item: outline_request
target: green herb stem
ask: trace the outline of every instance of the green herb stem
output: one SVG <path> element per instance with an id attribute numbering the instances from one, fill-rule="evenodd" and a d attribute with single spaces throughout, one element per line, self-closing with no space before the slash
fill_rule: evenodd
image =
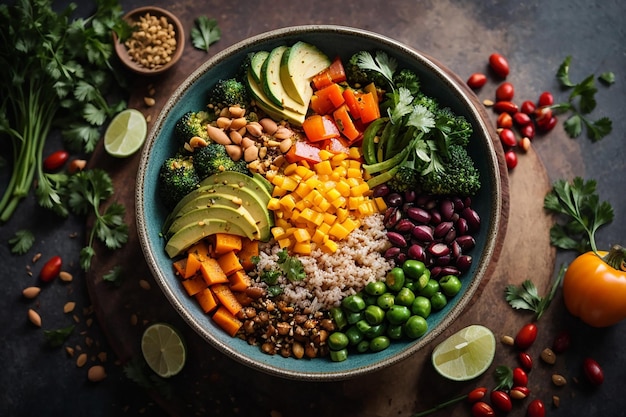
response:
<path id="1" fill-rule="evenodd" d="M 444 402 L 439 404 L 432 408 L 411 415 L 411 417 L 421 417 L 429 415 L 449 406 L 460 402 L 466 399 L 469 396 L 466 394 L 460 396 Z"/>

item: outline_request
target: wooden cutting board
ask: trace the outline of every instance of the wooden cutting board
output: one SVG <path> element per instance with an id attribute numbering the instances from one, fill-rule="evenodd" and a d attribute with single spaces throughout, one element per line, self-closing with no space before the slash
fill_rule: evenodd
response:
<path id="1" fill-rule="evenodd" d="M 252 416 L 268 416 L 271 410 L 278 410 L 285 416 L 373 416 L 408 415 L 465 392 L 481 383 L 493 387 L 492 374 L 485 375 L 478 380 L 463 384 L 445 382 L 435 372 L 430 363 L 430 352 L 435 345 L 455 331 L 469 324 L 480 323 L 492 329 L 497 336 L 514 333 L 529 317 L 513 312 L 504 299 L 503 292 L 506 285 L 519 283 L 531 277 L 543 293 L 548 287 L 554 270 L 555 250 L 550 246 L 548 231 L 552 221 L 543 211 L 543 199 L 550 186 L 543 164 L 533 149 L 520 157 L 519 165 L 509 176 L 507 185 L 510 197 L 505 203 L 503 227 L 509 227 L 504 240 L 498 249 L 499 261 L 493 265 L 467 310 L 421 354 L 417 354 L 385 370 L 348 381 L 308 383 L 285 380 L 258 372 L 236 362 L 217 351 L 190 329 L 171 306 L 151 276 L 139 245 L 134 218 L 134 194 L 139 154 L 126 159 L 111 158 L 99 146 L 89 165 L 106 169 L 112 176 L 116 192 L 114 199 L 127 207 L 126 220 L 130 227 L 130 239 L 123 249 L 113 252 L 98 247 L 91 271 L 87 274 L 87 286 L 98 320 L 114 352 L 124 362 L 140 356 L 140 336 L 147 325 L 159 321 L 172 323 L 182 331 L 188 345 L 188 363 L 183 372 L 170 380 L 171 397 L 153 390 L 155 400 L 172 416 L 187 416 L 201 413 L 216 416 L 229 416 L 238 408 L 238 415 Z M 201 54 L 187 54 L 173 71 L 158 78 L 147 80 L 138 79 L 129 106 L 141 110 L 149 119 L 149 128 L 175 87 L 207 58 Z M 104 281 L 102 276 L 116 266 L 123 267 L 123 284 L 118 287 Z M 499 347 L 495 362 L 515 366 L 515 360 L 511 353 Z M 155 97 L 156 105 L 147 108 L 143 97 Z M 447 409 L 442 415 L 449 415 L 454 409 Z"/>

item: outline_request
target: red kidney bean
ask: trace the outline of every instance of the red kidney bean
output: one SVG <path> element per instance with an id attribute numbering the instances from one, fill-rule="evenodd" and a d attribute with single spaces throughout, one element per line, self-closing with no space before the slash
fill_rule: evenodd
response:
<path id="1" fill-rule="evenodd" d="M 536 339 L 538 330 L 536 324 L 532 323 L 528 323 L 521 328 L 518 332 L 514 339 L 515 345 L 518 349 L 523 350 L 527 349 L 533 344 Z"/>
<path id="2" fill-rule="evenodd" d="M 444 237 L 453 226 L 453 222 L 448 221 L 440 223 L 436 226 L 433 233 L 435 238 L 440 238 Z"/>
<path id="3" fill-rule="evenodd" d="M 542 401 L 538 399 L 535 399 L 528 404 L 526 416 L 529 417 L 545 417 L 545 407 Z"/>
<path id="4" fill-rule="evenodd" d="M 466 219 L 459 217 L 455 222 L 455 227 L 457 231 L 459 236 L 465 235 L 469 232 L 469 227 Z"/>
<path id="5" fill-rule="evenodd" d="M 512 101 L 514 94 L 514 87 L 512 83 L 508 82 L 504 82 L 498 86 L 495 93 L 497 101 Z"/>
<path id="6" fill-rule="evenodd" d="M 535 136 L 535 127 L 533 123 L 530 123 L 520 127 L 519 130 L 522 137 L 525 137 L 532 140 Z"/>
<path id="7" fill-rule="evenodd" d="M 409 219 L 402 219 L 395 225 L 394 230 L 402 234 L 410 232 L 415 226 Z"/>
<path id="8" fill-rule="evenodd" d="M 402 248 L 407 247 L 407 242 L 405 238 L 401 234 L 396 232 L 388 231 L 387 236 L 391 244 L 398 247 Z"/>
<path id="9" fill-rule="evenodd" d="M 499 114 L 497 120 L 496 124 L 498 128 L 512 128 L 513 124 L 513 120 L 510 114 L 504 112 Z"/>
<path id="10" fill-rule="evenodd" d="M 556 116 L 551 116 L 550 118 L 542 122 L 537 122 L 537 128 L 543 132 L 547 132 L 553 129 L 556 125 L 558 121 L 558 120 Z"/>
<path id="11" fill-rule="evenodd" d="M 520 111 L 525 114 L 530 115 L 528 116 L 533 115 L 533 114 L 536 109 L 536 104 L 529 100 L 525 100 L 520 106 Z"/>
<path id="12" fill-rule="evenodd" d="M 453 266 L 442 266 L 440 270 L 440 275 L 444 276 L 447 275 L 452 275 L 459 276 L 462 271 L 457 268 Z"/>
<path id="13" fill-rule="evenodd" d="M 583 360 L 583 367 L 584 373 L 586 377 L 590 383 L 597 386 L 602 384 L 604 380 L 604 374 L 602 369 L 598 362 L 593 359 L 588 357 Z"/>
<path id="14" fill-rule="evenodd" d="M 442 218 L 441 213 L 437 210 L 436 209 L 432 209 L 431 211 L 431 215 L 430 224 L 435 225 L 435 226 L 442 222 Z"/>
<path id="15" fill-rule="evenodd" d="M 66 163 L 70 156 L 68 152 L 64 150 L 60 150 L 55 152 L 54 152 L 45 158 L 43 162 L 43 166 L 44 170 L 49 171 L 54 171 L 59 169 Z"/>
<path id="16" fill-rule="evenodd" d="M 550 106 L 554 104 L 554 100 L 553 96 L 549 91 L 545 91 L 540 94 L 538 101 L 538 104 L 540 107 L 545 106 Z"/>
<path id="17" fill-rule="evenodd" d="M 507 413 L 512 410 L 512 402 L 510 396 L 506 392 L 499 390 L 493 390 L 490 395 L 491 404 L 498 410 Z"/>
<path id="18" fill-rule="evenodd" d="M 405 202 L 409 203 L 413 203 L 417 197 L 417 192 L 416 194 L 415 190 L 407 190 L 406 192 L 405 190 L 404 196 Z"/>
<path id="19" fill-rule="evenodd" d="M 62 258 L 59 256 L 54 256 L 48 260 L 43 266 L 41 270 L 39 275 L 40 279 L 44 282 L 49 282 L 53 280 L 60 274 L 62 266 Z"/>
<path id="20" fill-rule="evenodd" d="M 416 225 L 411 231 L 411 235 L 419 241 L 425 243 L 431 243 L 434 239 L 434 232 L 432 228 L 428 225 Z"/>
<path id="21" fill-rule="evenodd" d="M 409 248 L 407 252 L 408 258 L 418 260 L 423 262 L 426 261 L 426 254 L 423 247 L 421 245 L 417 244 L 412 244 Z"/>
<path id="22" fill-rule="evenodd" d="M 566 351 L 570 347 L 571 339 L 569 332 L 565 331 L 561 331 L 555 338 L 552 345 L 552 350 L 556 353 L 562 353 Z"/>
<path id="23" fill-rule="evenodd" d="M 529 115 L 523 112 L 520 111 L 516 113 L 511 117 L 517 126 L 524 126 L 530 124 L 532 121 Z"/>
<path id="24" fill-rule="evenodd" d="M 437 256 L 434 260 L 434 264 L 443 267 L 450 264 L 452 260 L 452 258 L 450 254 L 449 253 L 441 256 Z M 446 247 L 449 252 L 449 249 L 446 245 Z"/>
<path id="25" fill-rule="evenodd" d="M 401 194 L 394 192 L 389 194 L 388 194 L 385 200 L 386 200 L 387 205 L 393 207 L 398 207 L 402 206 L 403 202 L 403 198 Z"/>
<path id="26" fill-rule="evenodd" d="M 419 207 L 409 207 L 406 211 L 407 216 L 412 219 L 419 222 L 423 223 L 427 223 L 429 222 L 431 218 L 431 214 L 427 211 L 426 210 Z"/>
<path id="27" fill-rule="evenodd" d="M 455 241 L 457 234 L 455 229 L 453 228 L 455 227 L 451 227 L 448 231 L 443 238 L 443 240 L 446 244 L 450 244 Z"/>
<path id="28" fill-rule="evenodd" d="M 472 249 L 475 245 L 475 240 L 473 236 L 469 235 L 464 235 L 462 236 L 458 236 L 455 241 L 461 248 L 464 252 L 466 252 Z"/>
<path id="29" fill-rule="evenodd" d="M 383 219 L 384 226 L 388 229 L 393 229 L 397 223 L 402 217 L 402 212 L 396 207 L 389 207 L 385 212 Z"/>
<path id="30" fill-rule="evenodd" d="M 394 259 L 401 253 L 401 249 L 398 247 L 392 247 L 388 249 L 387 249 L 384 254 L 385 259 Z"/>
<path id="31" fill-rule="evenodd" d="M 537 107 L 533 113 L 536 123 L 540 124 L 543 123 L 547 122 L 552 116 L 552 110 L 551 108 L 546 106 L 541 106 L 543 107 Z"/>
<path id="32" fill-rule="evenodd" d="M 520 352 L 518 355 L 518 360 L 521 366 L 526 372 L 530 372 L 532 368 L 533 362 L 532 358 L 528 353 L 524 352 Z"/>
<path id="33" fill-rule="evenodd" d="M 527 386 L 528 382 L 528 377 L 525 371 L 520 367 L 517 367 L 513 369 L 513 385 L 518 386 Z"/>
<path id="34" fill-rule="evenodd" d="M 515 134 L 512 129 L 505 128 L 501 129 L 499 133 L 499 137 L 503 145 L 507 147 L 513 147 L 516 145 L 517 141 Z"/>
<path id="35" fill-rule="evenodd" d="M 492 53 L 489 57 L 489 65 L 493 72 L 500 77 L 505 78 L 508 76 L 510 70 L 508 62 L 504 56 L 498 53 Z"/>
<path id="36" fill-rule="evenodd" d="M 431 271 L 431 278 L 437 278 L 441 275 L 442 267 L 440 266 L 432 266 Z"/>
<path id="37" fill-rule="evenodd" d="M 510 101 L 497 101 L 493 106 L 494 111 L 497 113 L 501 113 L 505 112 L 511 114 L 511 115 L 519 111 L 519 110 L 518 106 L 514 103 Z"/>
<path id="38" fill-rule="evenodd" d="M 471 266 L 473 258 L 469 255 L 461 255 L 456 258 L 456 263 L 455 261 L 456 267 L 460 270 L 458 271 L 464 272 L 468 270 Z"/>
<path id="39" fill-rule="evenodd" d="M 382 184 L 380 185 L 379 185 L 374 188 L 372 193 L 374 197 L 385 197 L 390 193 L 390 189 L 387 184 Z"/>
<path id="40" fill-rule="evenodd" d="M 486 84 L 487 80 L 487 78 L 485 74 L 479 73 L 473 73 L 475 74 L 471 74 L 467 81 L 467 85 L 471 88 L 473 89 L 477 89 L 482 87 Z"/>
<path id="41" fill-rule="evenodd" d="M 458 244 L 455 239 L 455 241 L 454 241 L 450 243 L 451 253 L 453 259 L 458 259 L 458 257 L 462 255 L 462 250 L 459 244 Z"/>
<path id="42" fill-rule="evenodd" d="M 442 220 L 450 220 L 452 217 L 455 211 L 454 203 L 449 199 L 444 199 L 440 202 L 439 207 L 439 208 L 442 218 Z"/>
<path id="43" fill-rule="evenodd" d="M 517 154 L 512 150 L 509 150 L 505 152 L 505 161 L 508 168 L 509 169 L 513 169 L 517 166 L 518 162 Z"/>
<path id="44" fill-rule="evenodd" d="M 473 404 L 471 411 L 473 417 L 490 417 L 495 416 L 495 412 L 490 405 L 483 401 L 478 401 Z"/>
<path id="45" fill-rule="evenodd" d="M 460 214 L 462 218 L 463 218 L 467 221 L 470 232 L 477 231 L 480 227 L 481 220 L 478 213 L 471 208 L 466 206 Z"/>
<path id="46" fill-rule="evenodd" d="M 467 399 L 469 403 L 474 403 L 481 400 L 487 395 L 487 391 L 488 391 L 486 387 L 477 387 L 468 393 Z"/>
<path id="47" fill-rule="evenodd" d="M 449 255 L 450 251 L 450 249 L 447 244 L 437 242 L 433 242 L 427 246 L 427 251 L 434 256 L 439 257 Z"/>

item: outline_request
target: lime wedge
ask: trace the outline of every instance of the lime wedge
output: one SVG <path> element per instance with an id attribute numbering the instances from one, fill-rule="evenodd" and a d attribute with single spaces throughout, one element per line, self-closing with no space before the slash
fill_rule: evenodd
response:
<path id="1" fill-rule="evenodd" d="M 150 326 L 144 331 L 141 341 L 141 347 L 144 358 L 151 369 L 161 377 L 166 378 L 176 375 L 183 369 L 186 359 L 186 349 L 183 340 L 177 330 L 168 324 L 162 323 L 157 323 Z"/>
<path id="2" fill-rule="evenodd" d="M 143 144 L 146 138 L 147 130 L 147 123 L 143 114 L 139 111 L 135 109 L 125 109 L 116 115 L 111 121 L 104 134 L 104 147 L 107 153 L 115 157 L 124 158 L 134 154 Z"/>
<path id="3" fill-rule="evenodd" d="M 481 325 L 471 325 L 462 329 L 445 340 L 437 346 L 435 348 L 432 354 L 432 362 L 435 369 L 443 376 L 449 379 L 457 381 L 463 381 L 472 379 L 484 373 L 490 366 L 495 356 L 496 342 L 495 337 L 491 330 Z"/>

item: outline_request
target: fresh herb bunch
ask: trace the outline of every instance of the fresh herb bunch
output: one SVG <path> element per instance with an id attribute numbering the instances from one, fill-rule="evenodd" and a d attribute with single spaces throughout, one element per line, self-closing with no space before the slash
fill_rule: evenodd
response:
<path id="1" fill-rule="evenodd" d="M 35 179 L 37 184 L 35 192 L 39 206 L 51 209 L 62 216 L 69 214 L 63 198 L 68 178 L 64 173 L 46 173 L 42 167 L 44 146 L 50 132 L 55 126 L 59 126 L 69 149 L 91 153 L 100 137 L 100 130 L 105 121 L 127 106 L 123 100 L 110 106 L 105 98 L 105 91 L 123 81 L 116 77 L 110 62 L 113 52 L 110 34 L 113 29 L 123 37 L 129 26 L 122 20 L 122 9 L 116 0 L 96 0 L 97 8 L 93 15 L 86 19 L 72 19 L 71 15 L 77 6 L 73 3 L 60 13 L 52 10 L 52 0 L 17 0 L 13 6 L 0 5 L 0 93 L 0 135 L 9 137 L 13 155 L 5 158 L 13 163 L 9 182 L 0 200 L 0 222 L 8 221 L 22 199 L 27 196 Z"/>
<path id="2" fill-rule="evenodd" d="M 587 117 L 595 108 L 597 103 L 595 96 L 598 90 L 595 84 L 595 75 L 591 74 L 579 83 L 572 82 L 569 75 L 569 71 L 572 57 L 568 56 L 559 67 L 557 73 L 557 78 L 560 84 L 563 88 L 571 90 L 567 102 L 552 105 L 551 108 L 559 112 L 573 112 L 565 121 L 564 126 L 565 130 L 571 138 L 577 138 L 586 126 L 588 138 L 595 142 L 608 135 L 612 129 L 612 121 L 607 117 L 602 117 L 594 122 Z M 615 78 L 614 74 L 610 72 L 605 72 L 598 77 L 599 80 L 608 85 L 613 83 Z"/>
<path id="3" fill-rule="evenodd" d="M 221 37 L 221 30 L 219 27 L 216 19 L 205 16 L 200 16 L 194 20 L 194 26 L 191 30 L 191 38 L 193 46 L 197 49 L 202 50 L 208 53 L 210 45 L 218 41 Z"/>

